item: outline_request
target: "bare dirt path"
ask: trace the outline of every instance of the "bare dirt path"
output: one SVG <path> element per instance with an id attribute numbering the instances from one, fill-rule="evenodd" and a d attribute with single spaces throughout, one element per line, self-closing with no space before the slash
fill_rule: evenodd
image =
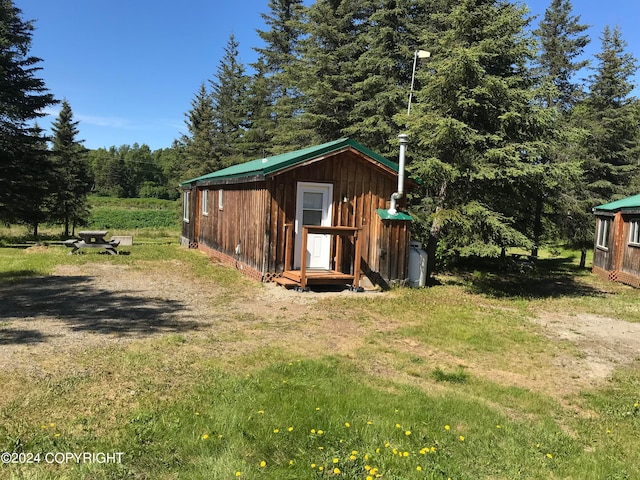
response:
<path id="1" fill-rule="evenodd" d="M 346 313 L 326 312 L 320 299 L 330 296 L 353 296 L 351 292 L 301 294 L 271 285 L 252 285 L 243 291 L 231 292 L 201 278 L 186 277 L 180 262 L 168 260 L 165 265 L 148 270 L 120 265 L 94 264 L 58 267 L 52 276 L 31 278 L 5 287 L 0 292 L 0 369 L 38 373 L 44 359 L 64 359 L 83 349 L 110 346 L 161 335 L 174 334 L 188 339 L 219 338 L 217 355 L 244 353 L 266 346 L 285 346 L 289 352 L 310 355 L 338 354 L 349 355 L 362 347 L 368 333 L 394 328 L 387 322 L 373 320 L 366 327 Z M 640 325 L 594 315 L 549 313 L 540 316 L 537 320 L 543 333 L 553 339 L 570 342 L 576 353 L 560 352 L 555 361 L 569 392 L 595 385 L 607 378 L 615 368 L 640 359 Z M 532 388 L 539 387 L 533 379 L 516 379 L 514 383 Z M 496 377 L 506 372 L 482 371 L 482 366 L 476 366 L 478 374 Z M 387 295 L 378 293 L 368 293 L 364 295 Z"/>

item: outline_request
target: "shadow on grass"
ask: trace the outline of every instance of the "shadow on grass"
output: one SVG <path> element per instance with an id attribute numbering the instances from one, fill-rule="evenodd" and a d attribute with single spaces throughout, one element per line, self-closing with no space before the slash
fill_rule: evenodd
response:
<path id="1" fill-rule="evenodd" d="M 571 258 L 554 258 L 539 260 L 534 264 L 530 262 L 514 262 L 510 260 L 500 263 L 494 263 L 491 268 L 486 264 L 481 265 L 479 270 L 460 274 L 466 285 L 472 292 L 502 298 L 514 297 L 536 299 L 565 297 L 604 296 L 604 292 L 583 282 L 579 281 L 579 276 L 589 273 L 576 267 Z"/>
<path id="2" fill-rule="evenodd" d="M 41 275 L 41 272 L 31 269 L 25 269 L 21 270 L 15 270 L 3 272 L 0 272 L 0 283 L 4 281 L 10 282 L 27 277 L 31 277 Z"/>
<path id="3" fill-rule="evenodd" d="M 176 333 L 198 329 L 198 323 L 188 319 L 187 307 L 179 301 L 146 297 L 134 292 L 123 292 L 95 285 L 91 282 L 92 278 L 85 276 L 49 276 L 27 278 L 4 286 L 0 292 L 0 323 L 4 320 L 22 320 L 27 322 L 51 319 L 56 322 L 64 322 L 72 331 L 99 334 L 112 334 L 126 336 L 143 336 L 161 332 Z M 0 344 L 46 341 L 46 331 L 32 330 L 24 330 L 22 335 L 19 330 L 3 329 L 0 333 Z"/>

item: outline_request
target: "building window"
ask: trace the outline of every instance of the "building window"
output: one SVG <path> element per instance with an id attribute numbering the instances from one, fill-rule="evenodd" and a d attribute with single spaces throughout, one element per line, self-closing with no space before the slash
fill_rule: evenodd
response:
<path id="1" fill-rule="evenodd" d="M 202 214 L 206 216 L 206 214 L 207 216 L 209 211 L 208 206 L 208 193 L 209 191 L 210 190 L 206 189 L 202 191 L 202 201 L 201 199 L 202 205 Z"/>
<path id="2" fill-rule="evenodd" d="M 596 242 L 596 246 L 600 248 L 607 249 L 608 247 L 609 235 L 611 220 L 609 219 L 604 219 L 600 218 L 598 221 L 597 235 Z"/>
<path id="3" fill-rule="evenodd" d="M 189 222 L 190 220 L 190 191 L 184 191 L 183 196 L 183 218 L 184 222 Z"/>
<path id="4" fill-rule="evenodd" d="M 629 224 L 630 226 L 629 244 L 640 246 L 640 220 L 636 219 L 637 220 L 631 220 Z"/>
<path id="5" fill-rule="evenodd" d="M 223 210 L 223 191 L 222 189 L 218 191 L 218 208 L 219 210 Z"/>

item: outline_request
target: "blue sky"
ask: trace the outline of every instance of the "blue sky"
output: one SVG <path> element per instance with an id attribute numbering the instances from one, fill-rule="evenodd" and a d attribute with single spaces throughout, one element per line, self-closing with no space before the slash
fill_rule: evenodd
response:
<path id="1" fill-rule="evenodd" d="M 30 54 L 42 58 L 40 76 L 57 99 L 68 99 L 79 126 L 79 137 L 89 149 L 137 143 L 149 145 L 153 149 L 169 147 L 175 138 L 186 132 L 185 115 L 201 83 L 213 78 L 230 35 L 234 34 L 240 45 L 240 59 L 245 65 L 255 61 L 256 55 L 252 48 L 262 45 L 255 29 L 265 29 L 260 13 L 267 13 L 268 0 L 102 0 L 13 0 L 23 12 L 23 19 L 36 21 Z M 635 0 L 573 0 L 574 13 L 581 15 L 581 21 L 592 26 L 588 33 L 593 37 L 587 53 L 592 54 L 600 50 L 600 36 L 605 25 L 620 26 L 629 51 L 640 59 L 640 39 L 637 22 L 640 17 L 640 3 Z M 551 0 L 525 0 L 533 14 L 542 15 Z M 38 123 L 46 129 L 58 113 L 55 108 Z"/>

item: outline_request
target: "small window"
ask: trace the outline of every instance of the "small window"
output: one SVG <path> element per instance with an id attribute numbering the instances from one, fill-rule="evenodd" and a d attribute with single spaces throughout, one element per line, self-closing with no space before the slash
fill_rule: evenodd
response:
<path id="1" fill-rule="evenodd" d="M 633 245 L 640 246 L 640 220 L 630 220 L 630 227 L 629 244 Z"/>
<path id="2" fill-rule="evenodd" d="M 218 208 L 219 210 L 223 210 L 223 190 L 219 190 L 218 193 Z"/>
<path id="3" fill-rule="evenodd" d="M 600 248 L 606 249 L 608 248 L 609 234 L 611 219 L 604 219 L 600 218 L 602 219 L 598 219 L 598 226 L 597 231 L 596 246 Z"/>
<path id="4" fill-rule="evenodd" d="M 184 222 L 189 222 L 190 220 L 190 191 L 184 191 L 183 196 L 183 218 Z"/>
<path id="5" fill-rule="evenodd" d="M 202 200 L 201 198 L 202 205 L 201 203 L 202 209 L 202 214 L 206 216 L 209 212 L 208 203 L 208 193 L 209 191 L 210 190 L 206 189 L 202 191 Z"/>

